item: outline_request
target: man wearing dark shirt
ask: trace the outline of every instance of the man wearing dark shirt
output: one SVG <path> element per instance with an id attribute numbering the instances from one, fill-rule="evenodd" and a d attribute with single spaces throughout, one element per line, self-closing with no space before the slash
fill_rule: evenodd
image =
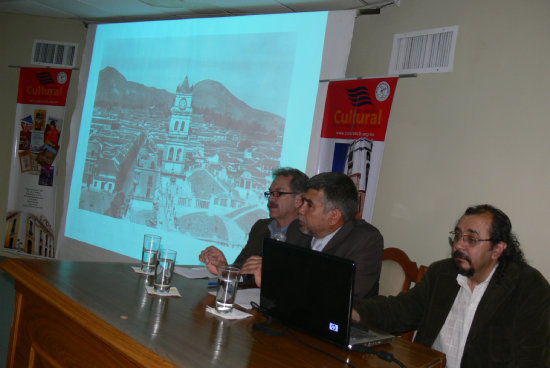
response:
<path id="1" fill-rule="evenodd" d="M 252 256 L 259 256 L 262 251 L 264 237 L 275 238 L 293 243 L 298 242 L 300 238 L 305 236 L 300 232 L 297 217 L 302 201 L 301 195 L 308 179 L 307 175 L 296 169 L 284 167 L 273 171 L 272 176 L 274 180 L 265 195 L 268 201 L 267 205 L 269 213 L 269 218 L 259 220 L 252 226 L 247 243 L 233 264 L 240 268 Z M 223 252 L 214 246 L 210 246 L 200 253 L 199 260 L 204 263 L 212 273 L 217 274 L 217 267 L 229 264 Z"/>
<path id="2" fill-rule="evenodd" d="M 447 368 L 510 368 L 515 367 L 550 368 L 550 285 L 538 271 L 526 263 L 508 216 L 500 210 L 490 205 L 480 205 L 468 208 L 451 233 L 452 258 L 433 263 L 426 272 L 422 281 L 410 290 L 395 297 L 377 297 L 366 300 L 355 301 L 353 315 L 354 321 L 392 332 L 418 330 L 414 341 L 443 352 L 447 355 Z"/>

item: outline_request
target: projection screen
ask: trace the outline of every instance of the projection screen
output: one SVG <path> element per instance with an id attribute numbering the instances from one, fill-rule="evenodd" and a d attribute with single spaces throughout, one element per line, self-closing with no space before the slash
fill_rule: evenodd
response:
<path id="1" fill-rule="evenodd" d="M 149 233 L 162 235 L 162 247 L 178 250 L 178 264 L 197 264 L 200 251 L 211 244 L 220 248 L 231 263 L 246 242 L 250 228 L 256 220 L 267 217 L 266 203 L 263 193 L 270 186 L 272 168 L 290 166 L 306 171 L 321 69 L 325 75 L 342 77 L 348 58 L 354 12 L 314 12 L 301 13 L 91 25 L 79 85 L 79 102 L 72 119 L 68 158 L 64 219 L 58 239 L 58 249 L 64 254 L 78 253 L 79 244 L 89 244 L 134 258 L 140 258 L 143 234 Z M 331 52 L 331 43 L 339 50 Z"/>

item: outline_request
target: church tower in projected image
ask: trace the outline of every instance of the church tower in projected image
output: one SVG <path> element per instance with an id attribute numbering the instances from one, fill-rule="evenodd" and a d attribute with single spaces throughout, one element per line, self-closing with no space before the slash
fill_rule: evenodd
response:
<path id="1" fill-rule="evenodd" d="M 189 85 L 188 77 L 186 77 L 184 81 L 177 87 L 174 105 L 171 109 L 171 118 L 169 126 L 169 134 L 181 138 L 187 138 L 192 114 L 192 109 L 191 105 L 192 99 L 192 89 Z"/>
<path id="2" fill-rule="evenodd" d="M 153 201 L 155 208 L 162 208 L 162 211 L 157 211 L 156 222 L 156 226 L 168 230 L 173 230 L 177 228 L 177 221 L 176 216 L 178 212 L 178 206 L 182 204 L 178 199 L 182 197 L 186 198 L 192 196 L 191 189 L 186 181 L 187 168 L 186 165 L 186 156 L 188 152 L 197 149 L 195 142 L 189 142 L 189 128 L 191 123 L 193 112 L 191 104 L 193 90 L 189 83 L 188 77 L 183 81 L 177 88 L 174 103 L 170 110 L 171 114 L 166 140 L 159 145 L 159 152 L 161 152 L 160 181 L 158 184 Z M 198 152 L 203 152 L 199 148 Z"/>
<path id="3" fill-rule="evenodd" d="M 185 170 L 186 153 L 194 148 L 189 146 L 189 128 L 191 123 L 193 111 L 191 106 L 192 98 L 192 88 L 189 84 L 188 77 L 177 87 L 174 103 L 170 110 L 171 116 L 169 124 L 167 137 L 162 148 L 164 152 L 163 161 L 161 169 L 161 175 L 165 178 L 169 176 L 173 184 L 177 179 L 184 180 L 186 168 Z"/>

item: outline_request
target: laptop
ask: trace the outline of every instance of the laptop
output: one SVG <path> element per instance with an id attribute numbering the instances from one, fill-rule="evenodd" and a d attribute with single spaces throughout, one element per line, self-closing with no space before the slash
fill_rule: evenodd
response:
<path id="1" fill-rule="evenodd" d="M 374 331 L 358 325 L 352 327 L 351 318 L 356 264 L 350 260 L 267 238 L 263 242 L 262 278 L 260 300 L 260 305 L 267 315 L 283 325 L 301 330 L 318 338 L 329 341 L 341 347 L 349 349 L 358 344 L 372 346 L 389 343 L 394 339 L 393 335 Z"/>

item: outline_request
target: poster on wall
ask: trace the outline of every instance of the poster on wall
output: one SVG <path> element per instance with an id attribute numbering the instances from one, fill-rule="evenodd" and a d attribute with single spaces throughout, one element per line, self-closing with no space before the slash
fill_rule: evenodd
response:
<path id="1" fill-rule="evenodd" d="M 350 176 L 357 186 L 360 197 L 358 211 L 367 222 L 371 220 L 388 123 L 398 77 L 334 81 L 329 83 L 326 98 L 317 168 L 318 172 L 336 171 L 345 173 Z"/>
<path id="2" fill-rule="evenodd" d="M 21 68 L 18 92 L 10 176 L 4 248 L 33 255 L 54 258 L 55 254 L 54 222 L 55 218 L 55 178 L 61 133 L 63 126 L 66 99 L 71 75 L 71 69 L 33 68 Z"/>

